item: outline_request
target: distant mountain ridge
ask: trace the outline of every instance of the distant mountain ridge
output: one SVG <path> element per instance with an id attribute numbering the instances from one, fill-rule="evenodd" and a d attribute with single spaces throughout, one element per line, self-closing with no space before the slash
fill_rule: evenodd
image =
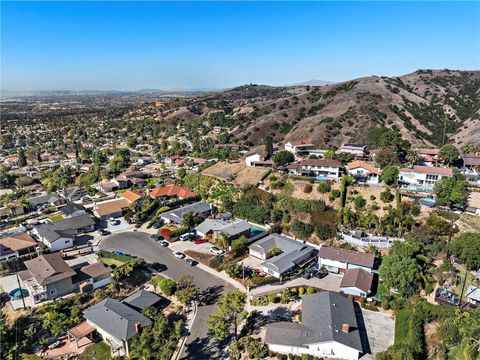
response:
<path id="1" fill-rule="evenodd" d="M 288 87 L 305 86 L 323 86 L 330 85 L 334 84 L 334 82 L 322 80 L 317 80 L 313 79 L 308 81 L 292 84 L 286 85 L 284 85 Z"/>

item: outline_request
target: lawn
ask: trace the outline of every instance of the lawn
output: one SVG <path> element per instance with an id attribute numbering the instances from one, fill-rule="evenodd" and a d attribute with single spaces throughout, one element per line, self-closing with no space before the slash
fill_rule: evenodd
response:
<path id="1" fill-rule="evenodd" d="M 122 265 L 126 263 L 119 260 L 111 258 L 100 258 L 100 260 L 104 263 L 109 266 L 114 265 L 117 267 L 121 266 Z"/>
<path id="2" fill-rule="evenodd" d="M 389 294 L 389 290 L 385 287 L 383 283 L 379 283 L 378 287 L 377 288 L 376 294 L 376 298 L 378 298 L 378 300 L 383 301 L 385 296 Z"/>
<path id="3" fill-rule="evenodd" d="M 56 212 L 58 213 L 55 213 L 49 216 L 49 219 L 53 222 L 60 221 L 64 219 L 64 218 L 61 212 Z"/>
<path id="4" fill-rule="evenodd" d="M 111 347 L 104 342 L 102 341 L 100 342 L 92 345 L 85 349 L 85 351 L 79 356 L 79 360 L 107 360 L 111 359 Z"/>

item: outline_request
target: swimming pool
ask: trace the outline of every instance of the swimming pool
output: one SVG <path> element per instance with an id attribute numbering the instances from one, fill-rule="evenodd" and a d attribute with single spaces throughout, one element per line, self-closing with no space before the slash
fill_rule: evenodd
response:
<path id="1" fill-rule="evenodd" d="M 17 288 L 10 291 L 9 296 L 14 300 L 22 298 L 22 293 L 23 295 L 23 297 L 28 296 L 28 290 L 27 290 L 23 288 Z"/>
<path id="2" fill-rule="evenodd" d="M 420 198 L 418 201 L 420 204 L 421 205 L 428 207 L 433 207 L 437 204 L 436 203 L 435 199 L 427 198 Z"/>
<path id="3" fill-rule="evenodd" d="M 265 229 L 254 226 L 251 226 L 250 231 L 251 231 L 251 235 L 254 236 L 259 234 L 265 231 Z"/>
<path id="4" fill-rule="evenodd" d="M 315 179 L 319 181 L 324 181 L 329 180 L 329 178 L 325 176 L 316 176 Z"/>

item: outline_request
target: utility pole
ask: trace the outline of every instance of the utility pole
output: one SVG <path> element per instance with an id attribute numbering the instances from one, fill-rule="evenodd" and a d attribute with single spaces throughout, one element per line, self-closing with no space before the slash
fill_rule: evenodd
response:
<path id="1" fill-rule="evenodd" d="M 23 293 L 23 290 L 20 283 L 18 273 L 17 271 L 16 276 L 17 282 L 18 284 L 21 297 L 23 305 L 23 308 L 26 309 L 26 306 Z"/>

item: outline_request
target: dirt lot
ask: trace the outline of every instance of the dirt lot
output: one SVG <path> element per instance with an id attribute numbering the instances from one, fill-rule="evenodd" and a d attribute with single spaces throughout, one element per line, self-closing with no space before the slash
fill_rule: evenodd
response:
<path id="1" fill-rule="evenodd" d="M 201 174 L 218 178 L 223 180 L 230 181 L 236 186 L 241 187 L 252 185 L 257 185 L 270 171 L 270 169 L 255 167 L 246 167 L 243 162 L 239 163 L 219 162 L 201 172 Z"/>

